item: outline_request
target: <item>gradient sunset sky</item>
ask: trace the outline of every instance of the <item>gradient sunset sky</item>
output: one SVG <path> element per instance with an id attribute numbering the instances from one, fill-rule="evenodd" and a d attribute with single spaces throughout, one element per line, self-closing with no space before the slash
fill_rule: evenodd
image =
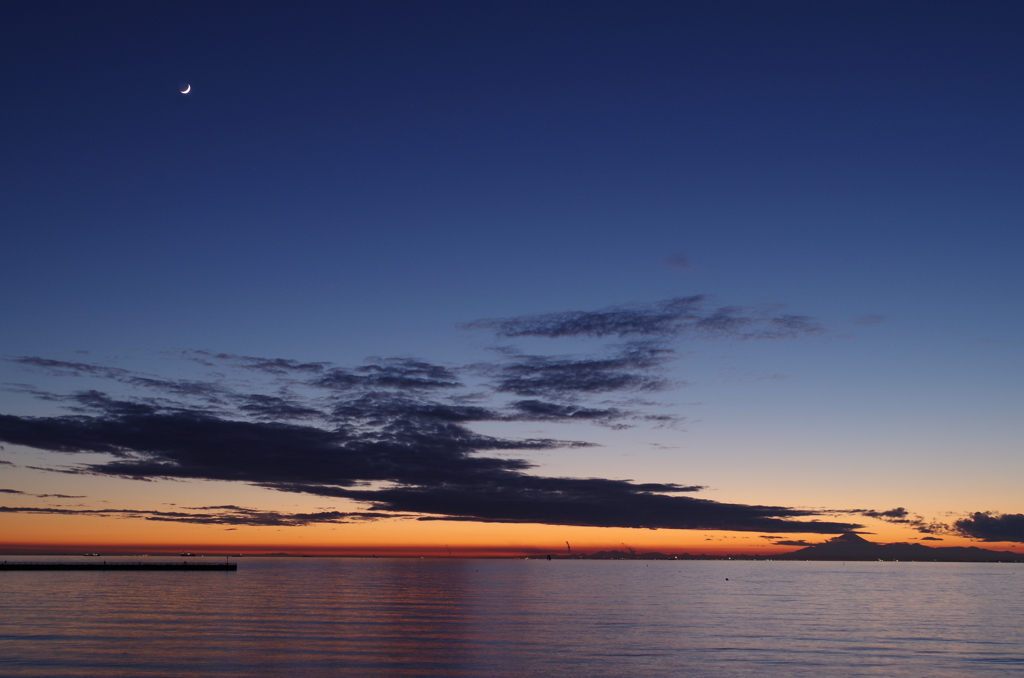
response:
<path id="1" fill-rule="evenodd" d="M 2 262 L 0 273 L 0 547 L 5 553 L 100 549 L 456 555 L 634 548 L 678 553 L 779 552 L 855 529 L 871 540 L 1024 550 L 1022 308 L 1024 293 L 1024 5 L 1018 2 L 474 2 L 6 2 L 0 10 L 0 51 L 5 74 L 0 123 Z"/>

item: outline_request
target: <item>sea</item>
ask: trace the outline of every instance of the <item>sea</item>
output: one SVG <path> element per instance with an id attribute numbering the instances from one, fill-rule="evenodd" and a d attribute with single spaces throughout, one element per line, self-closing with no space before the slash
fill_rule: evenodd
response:
<path id="1" fill-rule="evenodd" d="M 175 677 L 490 676 L 857 677 L 969 678 L 1024 675 L 1024 564 L 1005 563 L 519 560 L 243 557 L 236 572 L 64 571 L 0 571 L 0 675 L 7 677 Z M 55 559 L 0 557 L 11 561 Z"/>

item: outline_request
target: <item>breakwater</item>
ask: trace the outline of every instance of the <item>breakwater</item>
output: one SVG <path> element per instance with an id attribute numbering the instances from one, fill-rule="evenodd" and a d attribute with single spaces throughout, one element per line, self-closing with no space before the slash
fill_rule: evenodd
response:
<path id="1" fill-rule="evenodd" d="M 60 571 L 81 570 L 94 571 L 100 570 L 135 571 L 237 571 L 237 563 L 198 563 L 185 561 L 161 562 L 120 562 L 116 561 L 88 562 L 11 562 L 5 561 L 0 564 L 0 570 L 37 571 Z"/>

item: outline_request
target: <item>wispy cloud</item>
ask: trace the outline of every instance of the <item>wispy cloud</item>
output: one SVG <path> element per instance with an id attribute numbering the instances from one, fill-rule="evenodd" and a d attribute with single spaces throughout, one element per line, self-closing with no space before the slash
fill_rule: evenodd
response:
<path id="1" fill-rule="evenodd" d="M 367 512 L 348 512 L 328 511 L 309 513 L 286 513 L 230 506 L 203 507 L 184 511 L 166 511 L 123 509 L 73 509 L 49 507 L 12 507 L 0 506 L 0 513 L 46 514 L 57 515 L 86 515 L 96 517 L 125 518 L 137 518 L 154 521 L 214 525 L 270 526 L 285 527 L 303 526 L 318 523 L 339 523 L 362 522 L 384 518 L 394 518 L 394 514 Z"/>
<path id="2" fill-rule="evenodd" d="M 116 367 L 76 362 L 70 362 L 29 356 L 12 359 L 13 361 L 27 367 L 36 368 L 52 375 L 78 377 L 89 376 L 118 382 L 142 389 L 152 390 L 176 396 L 202 399 L 207 402 L 221 404 L 229 392 L 216 382 L 158 378 L 160 377 L 139 373 Z"/>
<path id="3" fill-rule="evenodd" d="M 48 494 L 37 494 L 27 493 L 23 491 L 12 489 L 8 489 L 0 488 L 0 493 L 13 494 L 29 496 L 40 498 L 80 499 L 86 497 L 83 495 Z"/>
<path id="4" fill-rule="evenodd" d="M 621 348 L 611 356 L 599 358 L 585 358 L 538 356 L 516 356 L 501 364 L 482 366 L 482 371 L 493 376 L 495 391 L 522 396 L 563 397 L 567 395 L 641 391 L 660 391 L 670 387 L 670 382 L 659 375 L 652 374 L 652 370 L 665 364 L 675 352 L 655 345 L 637 344 Z"/>
<path id="5" fill-rule="evenodd" d="M 671 299 L 653 304 L 642 304 L 613 307 L 597 311 L 574 311 L 524 316 L 513 318 L 480 320 L 464 325 L 465 329 L 483 329 L 493 331 L 500 337 L 602 337 L 611 336 L 619 338 L 697 336 L 733 340 L 787 338 L 823 332 L 824 328 L 807 316 L 773 313 L 769 311 L 755 312 L 739 307 L 728 306 L 710 307 L 710 298 L 701 294 Z"/>
<path id="6" fill-rule="evenodd" d="M 208 366 L 214 366 L 225 363 L 231 364 L 246 369 L 277 375 L 281 375 L 298 373 L 302 374 L 319 373 L 327 369 L 330 363 L 312 362 L 302 362 L 291 359 L 279 358 L 263 358 L 223 353 L 213 353 L 201 350 L 193 350 L 180 353 L 185 357 Z"/>

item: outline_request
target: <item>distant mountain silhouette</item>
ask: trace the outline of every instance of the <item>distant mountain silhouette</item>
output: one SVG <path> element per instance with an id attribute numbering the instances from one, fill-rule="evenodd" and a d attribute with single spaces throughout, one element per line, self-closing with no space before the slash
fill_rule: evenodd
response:
<path id="1" fill-rule="evenodd" d="M 824 543 L 810 546 L 793 552 L 772 556 L 776 560 L 870 561 L 879 560 L 962 562 L 967 561 L 1011 561 L 1024 562 L 1024 555 L 1006 551 L 996 551 L 973 547 L 931 547 L 920 544 L 901 543 L 881 544 L 870 542 L 854 532 L 846 532 Z"/>

